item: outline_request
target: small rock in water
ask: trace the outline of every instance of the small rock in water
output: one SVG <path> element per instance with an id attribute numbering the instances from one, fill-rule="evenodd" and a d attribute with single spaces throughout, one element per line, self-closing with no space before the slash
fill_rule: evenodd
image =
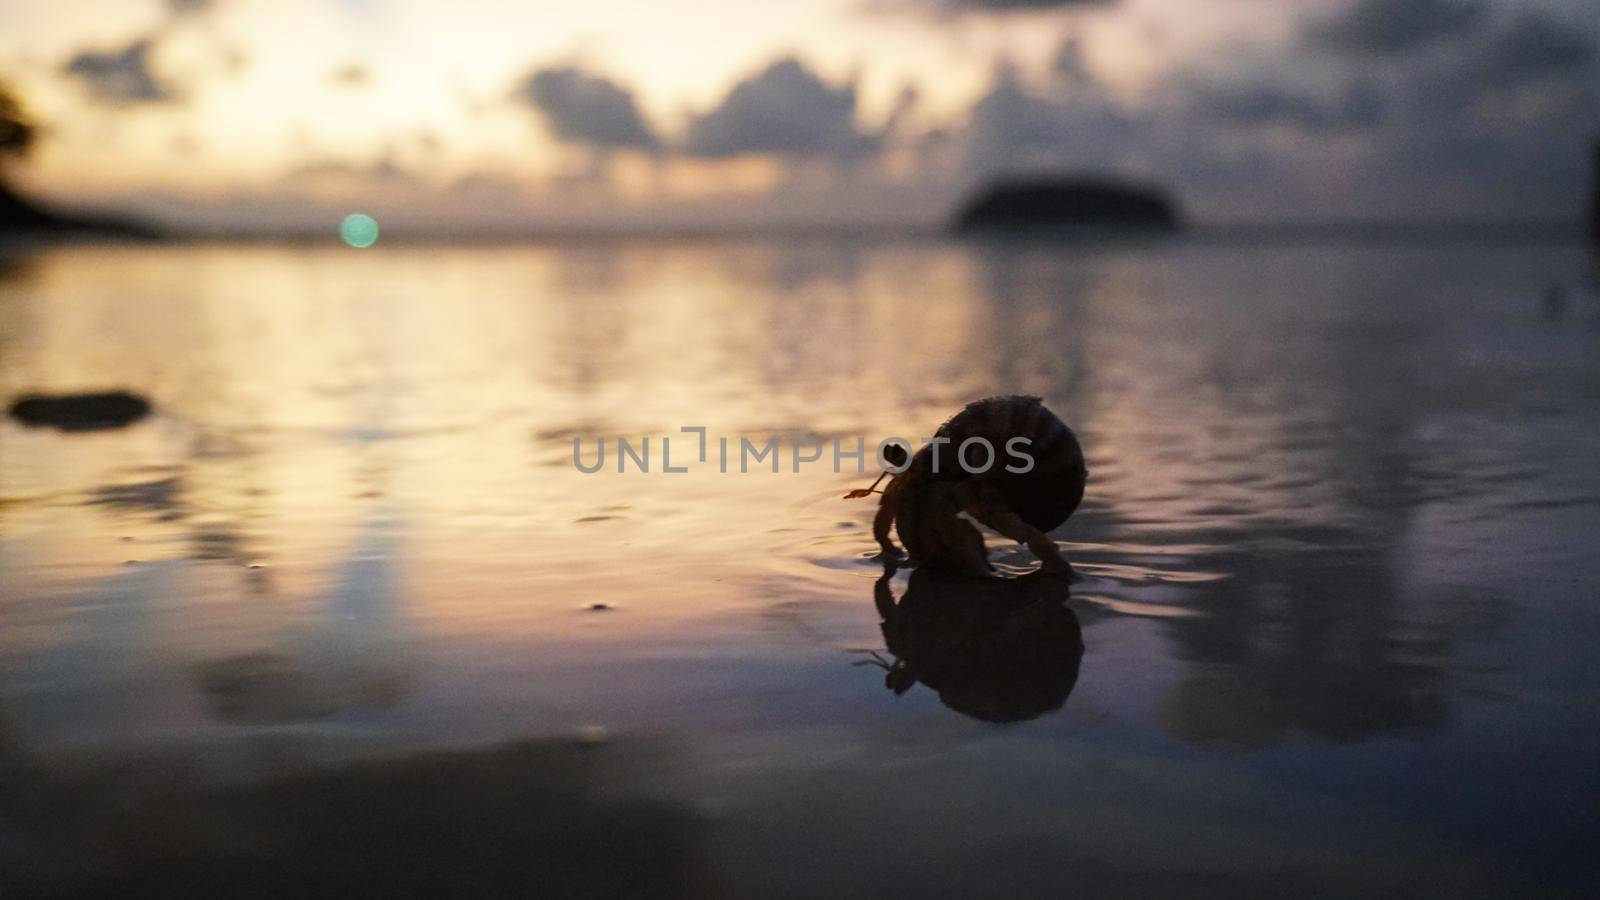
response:
<path id="1" fill-rule="evenodd" d="M 610 605 L 603 602 L 596 602 L 587 606 L 588 611 L 608 611 L 614 608 Z"/>
<path id="2" fill-rule="evenodd" d="M 52 427 L 62 431 L 78 431 L 112 429 L 124 427 L 145 417 L 151 412 L 151 404 L 144 398 L 125 391 L 52 396 L 40 395 L 27 395 L 16 401 L 10 408 L 10 416 L 28 427 Z"/>

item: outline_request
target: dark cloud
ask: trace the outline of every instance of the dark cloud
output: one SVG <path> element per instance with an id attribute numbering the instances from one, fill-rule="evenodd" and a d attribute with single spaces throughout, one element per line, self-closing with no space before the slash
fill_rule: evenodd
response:
<path id="1" fill-rule="evenodd" d="M 860 130 L 855 122 L 857 99 L 854 84 L 831 86 L 794 58 L 784 58 L 735 85 L 716 107 L 691 121 L 683 145 L 683 151 L 695 156 L 724 157 L 751 154 L 770 154 L 782 156 L 853 157 L 871 153 L 879 143 L 878 137 Z"/>
<path id="2" fill-rule="evenodd" d="M 1590 136 L 1588 123 L 1600 121 L 1600 85 L 1593 76 L 1600 58 L 1594 34 L 1577 21 L 1562 19 L 1549 10 L 1524 7 L 1503 17 L 1451 21 L 1448 53 L 1394 53 L 1374 72 L 1370 55 L 1350 55 L 1319 75 L 1324 83 L 1343 77 L 1351 86 L 1340 96 L 1304 89 L 1304 63 L 1289 56 L 1267 62 L 1253 83 L 1221 89 L 1188 91 L 1192 105 L 1178 115 L 1197 154 L 1220 148 L 1258 154 L 1261 163 L 1283 178 L 1286 198 L 1300 192 L 1306 209 L 1415 218 L 1484 215 L 1537 218 L 1576 213 L 1573 186 L 1584 182 Z M 1313 140 L 1268 144 L 1256 132 L 1263 125 L 1296 129 L 1314 138 L 1331 132 L 1361 137 L 1360 142 Z M 1257 188 L 1242 180 L 1228 189 L 1241 196 Z M 1440 37 L 1436 31 L 1426 38 L 1413 28 L 1410 38 L 1426 42 Z M 1181 167 L 1186 177 L 1200 179 L 1206 174 Z M 1398 42 L 1368 42 L 1363 46 L 1395 47 Z"/>
<path id="3" fill-rule="evenodd" d="M 151 64 L 152 53 L 172 36 L 215 12 L 223 0 L 164 0 L 165 14 L 145 35 L 120 49 L 80 51 L 61 64 L 61 72 L 79 80 L 92 98 L 107 105 L 124 107 L 184 100 L 186 93 L 154 71 Z M 238 75 L 248 68 L 251 59 L 241 47 L 226 43 L 213 29 L 202 29 L 210 46 L 217 68 L 225 75 Z"/>
<path id="4" fill-rule="evenodd" d="M 655 150 L 661 145 L 659 139 L 641 114 L 631 92 L 606 78 L 587 73 L 575 67 L 565 66 L 544 69 L 530 74 L 513 90 L 513 98 L 540 111 L 555 137 L 565 141 L 597 148 Z"/>
<path id="5" fill-rule="evenodd" d="M 1535 218 L 1577 214 L 1578 193 L 1573 186 L 1585 183 L 1591 133 L 1585 124 L 1600 121 L 1600 95 L 1559 79 L 1531 81 L 1515 89 L 1485 83 L 1474 89 L 1471 71 L 1448 80 L 1448 72 L 1431 74 L 1396 87 L 1387 124 L 1373 131 L 1363 165 L 1353 170 L 1349 189 L 1354 200 L 1376 203 L 1410 199 L 1417 209 L 1439 215 L 1438 205 L 1451 204 L 1450 213 Z"/>
<path id="6" fill-rule="evenodd" d="M 1332 18 L 1315 22 L 1308 27 L 1306 37 L 1310 44 L 1346 53 L 1378 55 L 1400 53 L 1449 36 L 1462 34 L 1475 28 L 1485 17 L 1486 5 L 1482 0 L 1356 0 L 1340 14 Z"/>
<path id="7" fill-rule="evenodd" d="M 1238 215 L 1240 199 L 1307 204 L 1293 178 L 1306 161 L 1288 158 L 1260 136 L 1258 125 L 1239 122 L 1222 112 L 1218 96 L 1227 96 L 1232 104 L 1251 107 L 1248 114 L 1257 119 L 1268 104 L 1255 100 L 1243 105 L 1233 98 L 1256 92 L 1247 85 L 1208 89 L 1195 88 L 1198 76 L 1176 72 L 1133 105 L 1103 85 L 1065 78 L 1055 70 L 1047 81 L 1032 84 L 1011 68 L 1001 68 L 988 92 L 970 109 L 964 126 L 944 140 L 959 146 L 953 178 L 968 185 L 998 176 L 1030 172 L 1080 172 L 1146 180 L 1172 187 L 1187 205 Z M 1294 119 L 1323 119 L 1328 114 L 1295 108 Z M 1307 142 L 1314 148 L 1332 142 Z M 1303 127 L 1295 120 L 1286 127 Z"/>
<path id="8" fill-rule="evenodd" d="M 914 85 L 908 84 L 903 87 L 882 126 L 881 134 L 885 136 L 895 135 L 905 131 L 907 123 L 921 103 L 921 93 Z"/>
<path id="9" fill-rule="evenodd" d="M 1549 76 L 1565 75 L 1588 67 L 1595 62 L 1597 54 L 1594 38 L 1564 22 L 1536 10 L 1530 10 L 1518 15 L 1495 40 L 1483 60 L 1482 73 L 1486 79 L 1503 83 L 1516 84 Z"/>
<path id="10" fill-rule="evenodd" d="M 1387 100 L 1376 85 L 1363 81 L 1350 86 L 1339 96 L 1328 99 L 1265 83 L 1233 88 L 1204 90 L 1196 101 L 1199 106 L 1212 112 L 1224 122 L 1248 126 L 1287 125 L 1311 131 L 1367 128 L 1380 123 Z"/>
<path id="11" fill-rule="evenodd" d="M 1219 81 L 1192 71 L 1173 70 L 1133 101 L 1084 76 L 1080 48 L 1066 49 L 1035 79 L 1004 68 L 950 139 L 961 151 L 946 158 L 946 179 L 967 184 L 1003 173 L 1061 170 L 1114 174 L 1166 183 L 1195 208 L 1224 216 L 1261 216 L 1443 218 L 1479 215 L 1537 218 L 1574 213 L 1572 184 L 1584 183 L 1589 131 L 1571 124 L 1600 121 L 1600 91 L 1578 73 L 1600 66 L 1600 56 L 1581 30 L 1530 14 L 1482 29 L 1452 54 L 1405 60 L 1371 73 L 1369 63 L 1354 59 L 1310 74 L 1293 54 L 1255 59 L 1252 74 Z M 1285 141 L 1267 131 L 1300 135 Z"/>
<path id="12" fill-rule="evenodd" d="M 1114 168 L 1142 143 L 1150 127 L 1100 91 L 1087 85 L 1075 85 L 1076 91 L 1041 90 L 1028 87 L 1012 69 L 1002 67 L 989 91 L 970 109 L 965 137 L 968 174 L 1036 168 Z"/>
<path id="13" fill-rule="evenodd" d="M 138 40 L 121 50 L 101 51 L 82 51 L 70 58 L 62 67 L 63 72 L 80 80 L 93 98 L 106 104 L 120 106 L 168 102 L 178 99 L 178 93 L 170 86 L 162 82 L 151 69 L 149 56 L 154 43 L 147 38 Z"/>
<path id="14" fill-rule="evenodd" d="M 167 0 L 167 7 L 170 13 L 175 16 L 200 15 L 208 12 L 214 8 L 217 0 Z"/>
<path id="15" fill-rule="evenodd" d="M 283 181 L 300 183 L 313 182 L 343 183 L 348 182 L 389 182 L 414 179 L 415 174 L 399 164 L 390 151 L 368 161 L 359 161 L 334 157 L 319 157 L 302 160 L 289 168 L 283 175 Z"/>
<path id="16" fill-rule="evenodd" d="M 472 172 L 458 178 L 447 186 L 446 190 L 451 193 L 488 199 L 500 199 L 518 196 L 526 192 L 526 186 L 521 182 L 504 174 L 489 172 Z"/>
<path id="17" fill-rule="evenodd" d="M 1549 110 L 1566 103 L 1600 99 L 1593 73 L 1600 55 L 1594 36 L 1571 23 L 1533 9 L 1517 14 L 1493 32 L 1454 53 L 1402 70 L 1395 89 L 1408 96 L 1413 107 L 1413 127 L 1432 126 L 1451 117 L 1468 116 L 1468 126 L 1485 132 L 1497 131 L 1528 110 Z"/>
<path id="18" fill-rule="evenodd" d="M 1053 76 L 1070 85 L 1087 85 L 1093 83 L 1095 79 L 1087 67 L 1082 40 L 1076 37 L 1069 37 L 1061 43 L 1051 61 L 1051 72 Z"/>

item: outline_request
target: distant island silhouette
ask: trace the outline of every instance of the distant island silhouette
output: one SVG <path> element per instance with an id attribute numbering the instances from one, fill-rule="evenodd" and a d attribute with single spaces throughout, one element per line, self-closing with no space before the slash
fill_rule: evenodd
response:
<path id="1" fill-rule="evenodd" d="M 1066 230 L 1072 231 L 1169 232 L 1181 228 L 1181 216 L 1166 191 L 1105 176 L 1032 176 L 999 181 L 980 190 L 957 211 L 951 226 L 958 232 Z"/>

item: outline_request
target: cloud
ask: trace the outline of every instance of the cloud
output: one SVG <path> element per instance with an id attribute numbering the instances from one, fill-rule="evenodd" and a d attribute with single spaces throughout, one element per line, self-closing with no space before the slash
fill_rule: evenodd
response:
<path id="1" fill-rule="evenodd" d="M 151 69 L 149 57 L 154 43 L 145 37 L 120 50 L 78 52 L 63 65 L 62 72 L 80 80 L 92 98 L 109 105 L 120 106 L 168 102 L 178 99 L 178 93 L 170 86 L 162 82 Z"/>
<path id="2" fill-rule="evenodd" d="M 857 101 L 854 83 L 832 87 L 793 57 L 778 60 L 762 71 L 737 83 L 716 107 L 691 120 L 681 148 L 686 154 L 705 157 L 726 157 L 749 154 L 767 154 L 796 157 L 857 157 L 874 151 L 880 139 L 859 129 L 855 120 Z"/>
<path id="3" fill-rule="evenodd" d="M 972 174 L 1033 168 L 1115 168 L 1142 144 L 1150 127 L 1090 83 L 1069 84 L 1069 91 L 1031 89 L 1011 67 L 1001 67 L 990 90 L 971 107 L 964 132 L 966 169 Z"/>
<path id="4" fill-rule="evenodd" d="M 241 47 L 232 45 L 226 45 L 219 48 L 217 55 L 222 71 L 230 75 L 237 75 L 242 73 L 250 67 L 251 61 L 249 53 Z"/>
<path id="5" fill-rule="evenodd" d="M 1404 52 L 1446 37 L 1462 34 L 1475 28 L 1484 18 L 1486 4 L 1481 0 L 1356 0 L 1346 10 L 1332 18 L 1312 23 L 1305 35 L 1309 44 L 1350 54 L 1381 55 Z"/>
<path id="6" fill-rule="evenodd" d="M 1197 74 L 1174 71 L 1137 98 L 1124 97 L 1107 86 L 1052 65 L 1045 79 L 1029 79 L 1012 67 L 1000 67 L 989 90 L 971 107 L 964 122 L 943 140 L 958 149 L 952 158 L 945 154 L 945 180 L 969 186 L 992 178 L 1039 172 L 1071 172 L 1122 177 L 1171 186 L 1187 206 L 1226 215 L 1282 215 L 1279 205 L 1300 210 L 1313 204 L 1327 179 L 1316 177 L 1338 141 L 1267 140 L 1260 127 L 1269 122 L 1293 131 L 1326 131 L 1337 118 L 1358 118 L 1342 106 L 1374 102 L 1370 97 L 1354 101 L 1339 97 L 1319 102 L 1316 95 L 1293 90 L 1265 77 L 1227 85 L 1196 88 Z"/>
<path id="7" fill-rule="evenodd" d="M 1467 116 L 1463 125 L 1487 134 L 1509 126 L 1520 131 L 1528 123 L 1510 124 L 1530 112 L 1547 111 L 1563 104 L 1592 104 L 1600 99 L 1594 80 L 1584 74 L 1593 71 L 1600 56 L 1594 37 L 1573 24 L 1536 10 L 1526 10 L 1505 21 L 1501 27 L 1453 53 L 1401 70 L 1395 89 L 1409 98 L 1416 127 L 1434 127 L 1455 117 Z"/>
<path id="8" fill-rule="evenodd" d="M 917 110 L 922 101 L 921 93 L 912 83 L 903 86 L 881 128 L 880 133 L 886 138 L 906 132 L 908 122 Z"/>
<path id="9" fill-rule="evenodd" d="M 1170 185 L 1194 208 L 1225 216 L 1392 216 L 1410 218 L 1492 215 L 1533 217 L 1563 213 L 1572 202 L 1572 183 L 1583 183 L 1588 151 L 1584 135 L 1572 136 L 1570 122 L 1595 121 L 1600 96 L 1578 78 L 1558 77 L 1597 63 L 1572 35 L 1524 25 L 1481 34 L 1455 53 L 1370 73 L 1368 64 L 1354 61 L 1309 77 L 1294 54 L 1256 59 L 1252 73 L 1221 80 L 1174 68 L 1133 98 L 1083 76 L 1078 50 L 1067 50 L 1033 78 L 1005 66 L 948 139 L 960 151 L 942 156 L 946 181 L 969 184 L 994 176 L 1034 171 L 1084 171 L 1147 179 Z M 1527 73 L 1525 86 L 1506 94 L 1509 73 Z"/>
<path id="10" fill-rule="evenodd" d="M 1593 38 L 1571 26 L 1536 10 L 1522 12 L 1497 38 L 1482 61 L 1482 74 L 1487 80 L 1516 84 L 1544 77 L 1567 74 L 1588 67 L 1596 60 L 1597 52 Z"/>
<path id="11" fill-rule="evenodd" d="M 1291 54 L 1257 61 L 1258 73 L 1246 84 L 1187 90 L 1182 126 L 1198 150 L 1225 148 L 1253 152 L 1306 198 L 1305 208 L 1389 214 L 1413 218 L 1481 215 L 1538 217 L 1576 213 L 1573 185 L 1585 183 L 1589 134 L 1571 123 L 1600 121 L 1600 92 L 1592 75 L 1600 61 L 1595 36 L 1578 22 L 1526 7 L 1492 18 L 1458 4 L 1446 4 L 1454 13 L 1423 27 L 1416 23 L 1340 45 L 1350 49 L 1308 83 L 1304 63 Z M 1259 133 L 1263 125 L 1299 131 L 1300 139 L 1281 140 Z M 1429 46 L 1448 39 L 1448 53 L 1399 53 L 1397 48 Z M 1261 189 L 1244 180 L 1229 188 L 1241 196 Z M 1339 95 L 1317 87 L 1342 81 L 1349 86 Z M 1386 53 L 1381 70 L 1373 71 L 1373 53 Z M 1185 167 L 1186 179 L 1205 175 Z M 1381 4 L 1359 3 L 1356 8 L 1376 9 Z M 1359 140 L 1320 140 L 1325 135 Z M 1443 8 L 1431 0 L 1421 6 Z"/>
<path id="12" fill-rule="evenodd" d="M 1059 46 L 1051 61 L 1050 70 L 1053 76 L 1070 85 L 1080 86 L 1094 83 L 1096 79 L 1088 68 L 1081 39 L 1076 37 L 1067 37 Z"/>
<path id="13" fill-rule="evenodd" d="M 167 0 L 166 6 L 169 12 L 174 16 L 202 15 L 212 10 L 216 4 L 216 0 Z"/>
<path id="14" fill-rule="evenodd" d="M 946 7 L 963 10 L 997 12 L 1033 11 L 1076 7 L 1106 6 L 1115 4 L 1118 0 L 939 0 Z"/>
<path id="15" fill-rule="evenodd" d="M 518 196 L 526 192 L 526 184 L 511 176 L 502 173 L 488 172 L 471 172 L 458 178 L 446 186 L 445 190 L 453 194 L 490 199 L 501 199 Z"/>
<path id="16" fill-rule="evenodd" d="M 330 85 L 337 87 L 350 88 L 357 88 L 366 86 L 371 80 L 371 70 L 364 64 L 359 62 L 351 62 L 337 67 L 329 72 L 327 79 Z"/>
<path id="17" fill-rule="evenodd" d="M 513 91 L 513 98 L 540 111 L 556 138 L 572 143 L 607 149 L 633 149 L 654 151 L 660 147 L 660 141 L 640 112 L 632 93 L 627 89 L 606 78 L 588 73 L 570 65 L 543 69 L 529 74 Z"/>
<path id="18" fill-rule="evenodd" d="M 1329 99 L 1265 83 L 1201 91 L 1196 103 L 1213 113 L 1225 122 L 1248 126 L 1289 125 L 1312 131 L 1366 128 L 1378 124 L 1385 113 L 1386 99 L 1377 86 L 1366 80 L 1351 85 L 1339 96 Z"/>
<path id="19" fill-rule="evenodd" d="M 987 14 L 1032 13 L 1115 6 L 1121 0 L 870 0 L 868 8 L 886 12 L 920 12 L 943 16 L 962 14 Z"/>
<path id="20" fill-rule="evenodd" d="M 386 149 L 382 154 L 365 162 L 340 157 L 320 156 L 302 159 L 285 170 L 280 178 L 280 183 L 291 190 L 320 192 L 347 193 L 377 186 L 392 189 L 399 187 L 411 188 L 421 183 L 421 178 L 416 172 L 401 165 L 392 152 Z"/>

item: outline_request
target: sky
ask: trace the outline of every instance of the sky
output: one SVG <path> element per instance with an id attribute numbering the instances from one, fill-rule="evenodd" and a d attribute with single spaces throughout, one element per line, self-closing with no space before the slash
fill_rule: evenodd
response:
<path id="1" fill-rule="evenodd" d="M 516 0 L 5 0 L 0 5 L 0 76 L 26 104 L 42 135 L 35 154 L 10 174 L 30 191 L 61 203 L 131 211 L 192 229 L 306 231 L 358 209 L 399 230 L 733 227 L 749 225 L 936 225 L 976 186 L 998 177 L 1039 172 L 1099 172 L 1168 186 L 1194 218 L 1214 221 L 1575 220 L 1584 205 L 1600 122 L 1600 0 L 658 0 L 524 3 Z"/>

